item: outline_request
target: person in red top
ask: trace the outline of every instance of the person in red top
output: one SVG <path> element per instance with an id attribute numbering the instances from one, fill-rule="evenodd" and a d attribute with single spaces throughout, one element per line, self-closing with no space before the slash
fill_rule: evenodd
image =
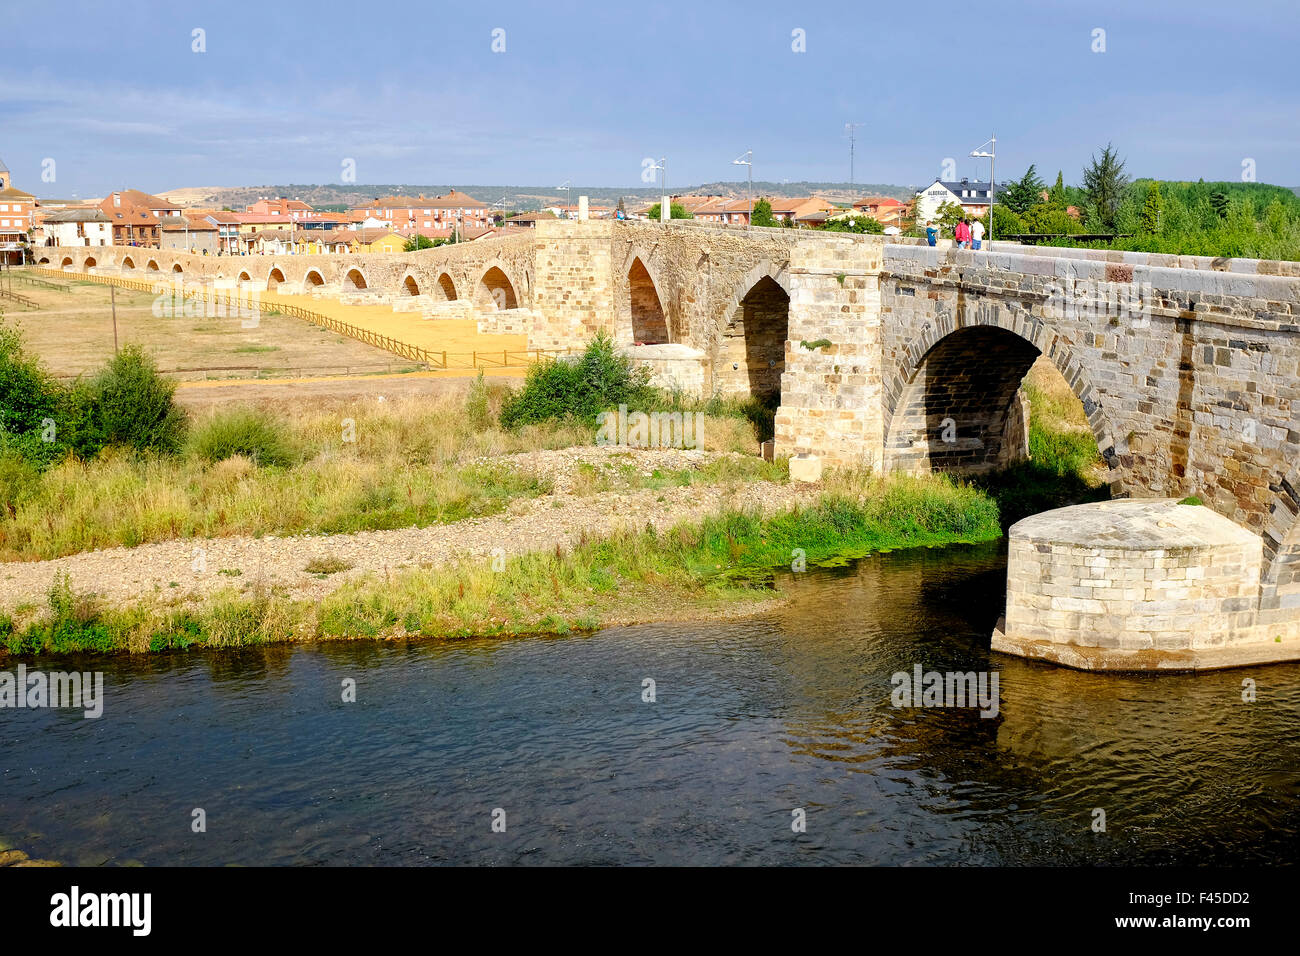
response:
<path id="1" fill-rule="evenodd" d="M 956 225 L 954 233 L 956 243 L 959 248 L 968 248 L 970 243 L 971 235 L 969 227 L 965 219 L 963 217 Z"/>

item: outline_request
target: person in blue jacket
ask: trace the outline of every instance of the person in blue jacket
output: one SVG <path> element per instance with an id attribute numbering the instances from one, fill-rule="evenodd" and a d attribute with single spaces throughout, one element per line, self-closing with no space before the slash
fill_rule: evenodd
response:
<path id="1" fill-rule="evenodd" d="M 938 229 L 934 227 L 931 221 L 927 220 L 925 227 L 926 238 L 929 246 L 935 246 L 938 235 Z"/>

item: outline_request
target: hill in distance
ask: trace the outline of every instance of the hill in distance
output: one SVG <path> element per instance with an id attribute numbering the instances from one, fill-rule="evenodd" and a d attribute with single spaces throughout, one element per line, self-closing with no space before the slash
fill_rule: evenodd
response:
<path id="1" fill-rule="evenodd" d="M 384 195 L 435 196 L 449 192 L 453 186 L 445 184 L 284 184 L 275 185 L 220 187 L 185 187 L 157 193 L 160 197 L 185 207 L 228 207 L 239 210 L 262 198 L 284 197 L 301 200 L 317 208 L 328 206 L 357 206 Z M 753 183 L 754 195 L 793 198 L 815 194 L 834 202 L 848 203 L 867 196 L 884 196 L 901 199 L 911 198 L 913 189 L 887 184 L 860 184 L 813 182 L 757 182 Z M 456 189 L 503 209 L 531 210 L 566 201 L 566 191 L 551 187 L 470 185 L 456 184 Z M 614 206 L 621 197 L 629 204 L 655 201 L 660 197 L 658 187 L 620 187 L 574 186 L 567 192 L 568 200 L 575 204 L 580 195 L 587 195 L 592 204 Z M 748 183 L 714 182 L 685 187 L 671 186 L 673 194 L 716 195 L 743 198 L 747 195 Z"/>

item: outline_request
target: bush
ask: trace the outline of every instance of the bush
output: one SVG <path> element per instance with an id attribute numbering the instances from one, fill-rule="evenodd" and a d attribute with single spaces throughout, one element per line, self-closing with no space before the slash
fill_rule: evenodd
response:
<path id="1" fill-rule="evenodd" d="M 472 384 L 468 392 L 465 403 L 465 412 L 467 421 L 476 429 L 487 429 L 491 424 L 489 400 L 490 396 L 485 380 L 484 370 L 480 369 L 478 376 Z"/>
<path id="2" fill-rule="evenodd" d="M 67 453 L 57 425 L 66 390 L 43 369 L 37 359 L 26 354 L 19 329 L 0 320 L 0 455 L 16 455 L 39 467 L 43 467 Z"/>
<path id="3" fill-rule="evenodd" d="M 299 456 L 282 423 L 263 412 L 252 408 L 240 408 L 215 415 L 197 425 L 192 432 L 188 445 L 189 454 L 212 464 L 240 454 L 262 466 L 287 466 L 293 464 Z"/>
<path id="4" fill-rule="evenodd" d="M 610 335 L 602 331 L 592 341 L 577 361 L 562 359 L 542 362 L 530 368 L 523 390 L 507 397 L 501 412 L 501 425 L 508 428 L 554 420 L 569 420 L 595 426 L 599 413 L 626 404 L 631 409 L 646 410 L 660 401 L 659 393 L 648 385 L 649 370 L 634 367 L 628 356 L 617 353 Z"/>
<path id="5" fill-rule="evenodd" d="M 185 413 L 172 401 L 176 385 L 159 374 L 153 361 L 138 345 L 124 347 L 89 383 L 74 390 L 69 416 L 73 431 L 73 439 L 80 455 L 88 457 L 107 445 L 120 445 L 138 450 L 169 454 L 178 450 L 184 441 L 187 425 Z"/>
<path id="6" fill-rule="evenodd" d="M 36 491 L 40 483 L 40 474 L 37 466 L 19 450 L 13 447 L 0 447 L 0 519 L 13 514 L 22 502 Z"/>

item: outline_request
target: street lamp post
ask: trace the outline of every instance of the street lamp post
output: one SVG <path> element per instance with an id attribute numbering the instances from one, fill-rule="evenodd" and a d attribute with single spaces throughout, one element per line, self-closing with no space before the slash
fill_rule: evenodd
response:
<path id="1" fill-rule="evenodd" d="M 557 191 L 561 189 L 566 191 L 565 216 L 562 218 L 568 218 L 569 208 L 571 204 L 571 181 L 566 179 L 566 182 L 556 187 Z"/>
<path id="2" fill-rule="evenodd" d="M 733 161 L 733 165 L 743 165 L 748 167 L 748 198 L 749 208 L 746 225 L 747 231 L 751 229 L 752 225 L 753 200 L 752 187 L 752 149 L 748 149 L 742 156 Z"/>
<path id="3" fill-rule="evenodd" d="M 996 196 L 995 165 L 996 151 L 996 137 L 994 134 L 985 144 L 973 151 L 969 155 L 976 158 L 990 158 L 990 173 L 988 247 L 991 251 L 994 237 L 994 207 Z M 988 146 L 989 150 L 985 150 L 984 146 Z"/>
<path id="4" fill-rule="evenodd" d="M 669 221 L 670 217 L 670 203 L 666 187 L 666 158 L 660 158 L 659 162 L 650 168 L 660 171 L 661 187 L 661 212 L 660 221 L 665 223 Z"/>

